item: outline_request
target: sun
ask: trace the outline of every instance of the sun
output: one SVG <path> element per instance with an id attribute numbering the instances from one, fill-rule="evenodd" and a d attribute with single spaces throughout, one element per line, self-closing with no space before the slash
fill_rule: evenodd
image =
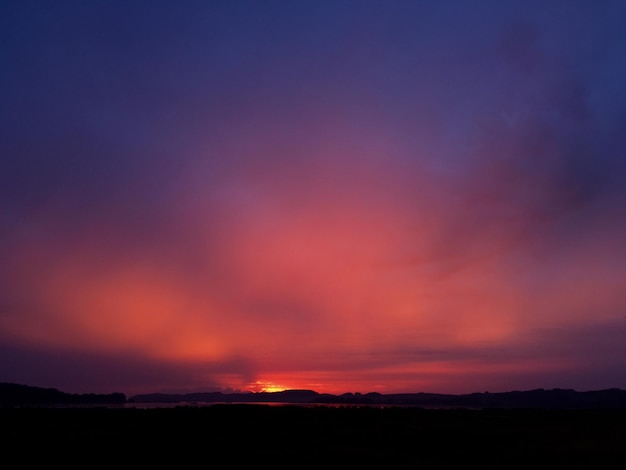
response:
<path id="1" fill-rule="evenodd" d="M 287 388 L 281 385 L 272 382 L 266 381 L 256 381 L 251 385 L 250 389 L 254 392 L 281 392 L 286 390 Z"/>

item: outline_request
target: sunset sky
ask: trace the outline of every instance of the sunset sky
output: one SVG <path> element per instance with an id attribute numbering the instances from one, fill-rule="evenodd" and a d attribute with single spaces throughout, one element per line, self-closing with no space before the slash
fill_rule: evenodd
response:
<path id="1" fill-rule="evenodd" d="M 422 392 L 459 393 L 558 388 L 593 390 L 626 386 L 626 1 L 371 1 L 367 0 L 229 1 L 8 1 L 0 3 L 0 381 L 55 388 L 72 393 L 136 393 L 303 388 L 326 392 Z"/>

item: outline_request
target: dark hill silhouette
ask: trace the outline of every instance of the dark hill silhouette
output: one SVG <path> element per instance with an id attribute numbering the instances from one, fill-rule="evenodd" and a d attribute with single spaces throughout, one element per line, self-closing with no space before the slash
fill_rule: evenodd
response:
<path id="1" fill-rule="evenodd" d="M 137 395 L 129 398 L 129 402 L 134 403 L 268 403 L 275 402 L 309 404 L 385 405 L 455 408 L 524 408 L 547 409 L 626 409 L 626 391 L 618 389 L 611 389 L 581 392 L 569 389 L 537 389 L 528 391 L 516 391 L 496 393 L 476 393 L 455 395 L 451 394 L 419 393 L 393 394 L 367 393 L 348 393 L 339 395 L 321 394 L 311 390 L 286 390 L 281 392 L 235 393 L 212 392 L 208 393 L 174 394 L 153 394 Z"/>
<path id="2" fill-rule="evenodd" d="M 288 390 L 277 392 L 237 392 L 233 393 L 215 392 L 180 394 L 166 394 L 160 393 L 136 395 L 128 398 L 122 393 L 100 394 L 72 394 L 63 392 L 53 388 L 43 388 L 11 383 L 0 383 L 0 406 L 49 405 L 108 405 L 130 403 L 163 403 L 187 405 L 206 403 L 276 403 L 299 404 L 365 405 L 384 406 L 409 406 L 429 408 L 518 409 L 626 409 L 626 391 L 617 388 L 593 391 L 580 392 L 570 389 L 541 389 L 492 393 L 487 392 L 464 394 L 411 393 L 393 394 L 369 393 L 321 394 L 312 390 Z"/>
<path id="3" fill-rule="evenodd" d="M 0 383 L 0 406 L 51 405 L 88 405 L 111 404 L 126 403 L 126 397 L 123 393 L 101 394 L 87 393 L 89 394 L 72 394 L 63 392 L 53 388 L 43 388 L 11 383 Z"/>

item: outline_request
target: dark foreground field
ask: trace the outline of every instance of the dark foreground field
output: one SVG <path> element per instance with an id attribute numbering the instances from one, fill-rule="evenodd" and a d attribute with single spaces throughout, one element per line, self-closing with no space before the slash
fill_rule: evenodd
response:
<path id="1" fill-rule="evenodd" d="M 40 463 L 99 468 L 162 465 L 179 468 L 234 468 L 253 466 L 263 468 L 290 468 L 317 465 L 333 468 L 344 467 L 424 468 L 479 465 L 483 468 L 543 468 L 547 465 L 563 468 L 625 468 L 626 460 L 626 411 L 596 410 L 434 410 L 414 408 L 318 407 L 247 405 L 228 404 L 205 407 L 186 407 L 147 409 L 67 408 L 0 408 L 1 443 L 4 459 L 13 461 L 12 469 Z"/>

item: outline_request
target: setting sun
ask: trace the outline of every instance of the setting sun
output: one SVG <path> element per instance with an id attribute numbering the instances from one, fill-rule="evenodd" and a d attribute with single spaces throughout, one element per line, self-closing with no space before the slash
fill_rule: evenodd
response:
<path id="1" fill-rule="evenodd" d="M 250 386 L 250 390 L 254 392 L 280 392 L 285 390 L 288 388 L 281 385 L 270 382 L 262 381 L 257 381 Z"/>

